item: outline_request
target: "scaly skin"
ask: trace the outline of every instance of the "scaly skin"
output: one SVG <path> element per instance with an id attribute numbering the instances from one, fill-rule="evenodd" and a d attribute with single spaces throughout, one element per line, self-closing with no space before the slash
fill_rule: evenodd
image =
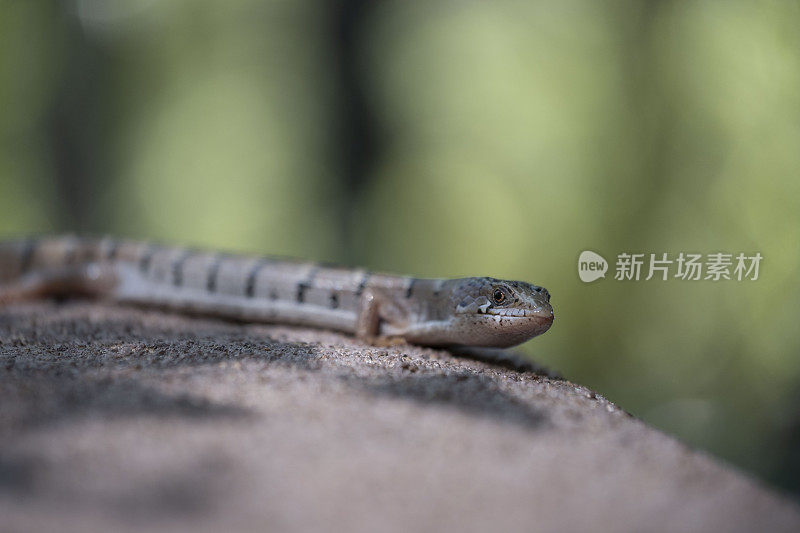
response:
<path id="1" fill-rule="evenodd" d="M 461 346 L 506 347 L 515 345 L 547 331 L 554 320 L 547 290 L 527 283 L 483 277 L 456 279 L 417 279 L 280 259 L 237 256 L 111 239 L 83 239 L 67 236 L 0 242 L 0 303 L 59 294 L 98 297 L 120 302 L 235 319 L 325 328 L 351 333 L 368 342 L 383 343 L 398 340 L 427 346 Z"/>

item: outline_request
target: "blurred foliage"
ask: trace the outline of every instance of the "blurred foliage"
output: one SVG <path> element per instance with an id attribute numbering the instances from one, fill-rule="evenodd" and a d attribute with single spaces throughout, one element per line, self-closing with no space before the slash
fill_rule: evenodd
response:
<path id="1" fill-rule="evenodd" d="M 90 231 L 361 264 L 376 269 L 426 276 L 490 275 L 534 281 L 550 288 L 558 317 L 553 330 L 523 347 L 536 360 L 596 389 L 646 421 L 792 490 L 800 490 L 800 283 L 800 8 L 796 2 L 594 2 L 388 2 L 373 5 L 313 2 L 100 0 L 4 2 L 0 3 L 0 235 L 48 231 Z M 576 274 L 577 255 L 588 248 L 612 261 L 619 252 L 760 252 L 765 257 L 758 282 L 657 281 L 581 283 Z M 378 146 L 360 177 L 349 176 L 341 124 L 353 109 L 339 77 L 338 34 L 331 21 L 354 6 L 363 10 L 353 57 L 343 57 L 361 87 Z"/>

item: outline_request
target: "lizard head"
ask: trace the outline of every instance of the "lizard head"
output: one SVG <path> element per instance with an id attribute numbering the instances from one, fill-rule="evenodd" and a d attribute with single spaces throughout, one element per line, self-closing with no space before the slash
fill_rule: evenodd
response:
<path id="1" fill-rule="evenodd" d="M 477 346 L 508 347 L 521 343 L 547 331 L 553 323 L 554 316 L 549 293 L 546 289 L 525 282 L 501 280 L 487 277 L 456 279 L 451 294 L 455 308 L 455 318 L 458 323 L 460 333 L 459 344 Z"/>

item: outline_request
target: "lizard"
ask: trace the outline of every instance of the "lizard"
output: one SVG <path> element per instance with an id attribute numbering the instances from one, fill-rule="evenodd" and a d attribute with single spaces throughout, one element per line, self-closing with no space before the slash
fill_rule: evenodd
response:
<path id="1" fill-rule="evenodd" d="M 51 296 L 80 296 L 106 299 L 120 303 L 214 316 L 241 321 L 273 323 L 329 329 L 346 333 L 372 344 L 403 342 L 434 347 L 511 347 L 547 331 L 555 320 L 547 289 L 525 282 L 482 277 L 451 279 L 422 279 L 281 258 L 237 255 L 104 237 L 86 238 L 69 235 L 0 241 L 0 304 Z"/>

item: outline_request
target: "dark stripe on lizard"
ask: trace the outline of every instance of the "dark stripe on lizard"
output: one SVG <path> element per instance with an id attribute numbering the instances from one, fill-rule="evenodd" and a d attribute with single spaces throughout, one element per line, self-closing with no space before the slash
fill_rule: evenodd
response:
<path id="1" fill-rule="evenodd" d="M 171 266 L 172 279 L 174 287 L 180 287 L 183 283 L 183 267 L 187 259 L 195 253 L 191 250 L 184 250 L 173 262 Z"/>
<path id="2" fill-rule="evenodd" d="M 206 288 L 209 293 L 213 293 L 216 292 L 217 286 L 217 281 L 220 267 L 225 257 L 221 254 L 216 256 L 212 263 L 208 267 L 206 271 Z"/>
<path id="3" fill-rule="evenodd" d="M 313 284 L 313 281 L 319 270 L 319 267 L 313 267 L 309 273 L 305 281 L 298 283 L 297 287 L 296 298 L 297 303 L 304 303 L 304 294 L 307 289 Z"/>
<path id="4" fill-rule="evenodd" d="M 416 278 L 411 278 L 405 294 L 406 299 L 407 298 L 411 298 L 416 281 L 417 281 Z"/>
<path id="5" fill-rule="evenodd" d="M 259 272 L 269 261 L 263 257 L 255 264 L 251 271 L 248 275 L 245 288 L 245 293 L 248 298 L 253 298 L 255 294 L 256 282 L 257 276 Z"/>
<path id="6" fill-rule="evenodd" d="M 355 293 L 356 296 L 360 297 L 364 290 L 371 276 L 371 272 L 364 272 L 362 279 L 360 281 Z"/>
<path id="7" fill-rule="evenodd" d="M 105 260 L 110 262 L 115 260 L 119 251 L 120 243 L 118 240 L 114 239 L 109 242 L 105 256 Z"/>
<path id="8" fill-rule="evenodd" d="M 37 239 L 33 238 L 27 238 L 24 243 L 20 258 L 20 272 L 25 273 L 31 268 L 33 259 L 38 243 Z"/>
<path id="9" fill-rule="evenodd" d="M 148 244 L 144 250 L 142 255 L 139 260 L 139 269 L 142 273 L 146 273 L 149 271 L 151 263 L 153 256 L 157 250 L 156 245 Z"/>

